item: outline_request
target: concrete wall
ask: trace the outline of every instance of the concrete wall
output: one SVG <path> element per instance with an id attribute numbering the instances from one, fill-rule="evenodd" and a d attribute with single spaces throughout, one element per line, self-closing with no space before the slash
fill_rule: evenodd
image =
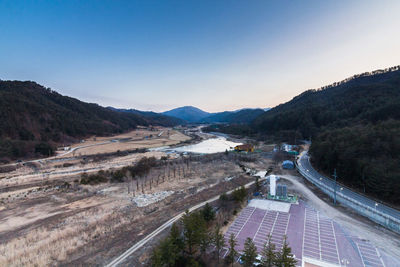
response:
<path id="1" fill-rule="evenodd" d="M 391 230 L 400 234 L 400 220 L 397 219 L 376 209 L 366 205 L 344 195 L 338 189 L 336 192 L 336 200 L 344 206 L 351 208 L 359 214 L 366 217 L 379 224 Z M 296 164 L 296 167 L 300 174 L 320 189 L 326 194 L 333 198 L 334 198 L 334 190 L 319 181 L 319 180 L 315 179 L 305 172 Z"/>

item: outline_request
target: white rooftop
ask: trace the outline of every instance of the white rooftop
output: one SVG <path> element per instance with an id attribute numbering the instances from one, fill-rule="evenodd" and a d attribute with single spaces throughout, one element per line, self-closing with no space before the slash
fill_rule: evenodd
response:
<path id="1" fill-rule="evenodd" d="M 257 208 L 265 210 L 271 210 L 280 212 L 284 212 L 288 213 L 291 205 L 290 203 L 281 202 L 277 201 L 261 199 L 252 199 L 249 204 L 248 206 Z"/>

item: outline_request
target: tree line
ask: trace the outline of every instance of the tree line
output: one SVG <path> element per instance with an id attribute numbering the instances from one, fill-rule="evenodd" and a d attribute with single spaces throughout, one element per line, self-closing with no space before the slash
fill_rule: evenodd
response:
<path id="1" fill-rule="evenodd" d="M 242 161 L 249 162 L 255 161 L 255 158 L 250 155 L 243 155 L 235 153 L 217 153 L 208 155 L 190 155 L 186 157 L 182 157 L 175 159 L 170 159 L 165 156 L 158 160 L 154 157 L 142 157 L 139 161 L 127 166 L 118 169 L 105 171 L 103 170 L 91 174 L 83 173 L 80 178 L 79 183 L 85 185 L 96 185 L 102 183 L 126 183 L 129 194 L 133 196 L 137 194 L 144 194 L 146 189 L 150 190 L 167 181 L 186 179 L 190 179 L 204 172 L 204 164 L 222 164 L 225 162 L 233 162 L 240 165 Z M 242 199 L 246 196 L 246 192 L 238 190 L 237 198 Z"/>

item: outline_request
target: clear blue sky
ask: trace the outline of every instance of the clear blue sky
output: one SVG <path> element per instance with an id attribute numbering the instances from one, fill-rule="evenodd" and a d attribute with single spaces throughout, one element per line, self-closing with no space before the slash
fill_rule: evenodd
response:
<path id="1" fill-rule="evenodd" d="M 35 1 L 0 1 L 0 80 L 33 80 L 59 92 L 85 101 L 118 107 L 160 111 L 184 105 L 193 105 L 208 111 L 231 110 L 246 107 L 271 107 L 289 100 L 306 89 L 316 88 L 358 73 L 400 64 L 400 1 L 189 1 Z"/>

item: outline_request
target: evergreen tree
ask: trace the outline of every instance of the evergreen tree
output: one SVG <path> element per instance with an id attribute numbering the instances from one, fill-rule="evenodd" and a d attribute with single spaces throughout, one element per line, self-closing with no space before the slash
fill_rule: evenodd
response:
<path id="1" fill-rule="evenodd" d="M 191 214 L 187 211 L 186 212 L 182 219 L 184 230 L 183 228 L 184 242 L 187 248 L 186 252 L 187 252 L 189 256 L 193 256 L 195 253 L 198 245 L 200 245 L 201 241 L 206 230 L 206 224 L 203 217 L 199 212 L 195 212 Z"/>
<path id="2" fill-rule="evenodd" d="M 256 177 L 255 186 L 255 191 L 258 192 L 260 191 L 261 187 L 259 181 L 259 177 Z"/>
<path id="3" fill-rule="evenodd" d="M 229 252 L 227 256 L 227 259 L 228 263 L 232 264 L 232 267 L 233 267 L 233 265 L 237 256 L 239 255 L 235 248 L 236 244 L 237 246 L 237 241 L 236 241 L 233 233 L 232 233 L 229 240 Z"/>
<path id="4" fill-rule="evenodd" d="M 212 206 L 208 204 L 210 203 L 206 203 L 206 204 L 202 210 L 202 214 L 205 221 L 208 222 L 209 222 L 215 219 L 215 212 L 212 207 Z"/>
<path id="5" fill-rule="evenodd" d="M 162 267 L 163 265 L 163 259 L 161 251 L 162 250 L 158 247 L 156 247 L 153 251 L 151 258 L 151 266 L 154 267 Z"/>
<path id="6" fill-rule="evenodd" d="M 291 249 L 288 245 L 286 236 L 284 236 L 284 241 L 283 246 L 280 252 L 278 253 L 277 258 L 277 264 L 275 264 L 279 267 L 295 267 L 297 262 L 298 261 L 294 258 L 292 252 L 291 254 Z"/>
<path id="7" fill-rule="evenodd" d="M 168 239 L 169 237 L 170 247 L 171 245 L 170 253 L 168 256 L 171 260 L 175 266 L 175 262 L 179 262 L 183 255 L 182 254 L 184 247 L 184 242 L 182 238 L 181 233 L 176 223 L 174 223 L 171 228 L 170 233 Z"/>
<path id="8" fill-rule="evenodd" d="M 166 237 L 160 244 L 160 248 L 163 266 L 171 266 L 169 267 L 175 266 L 175 265 L 177 258 L 178 255 L 175 254 L 174 247 L 169 237 Z"/>
<path id="9" fill-rule="evenodd" d="M 154 249 L 153 254 L 151 259 L 152 265 L 152 266 L 157 267 L 165 266 L 172 267 L 176 265 L 177 261 L 177 256 L 170 238 L 168 237 L 161 241 L 158 247 Z"/>
<path id="10" fill-rule="evenodd" d="M 213 242 L 213 238 L 212 234 L 208 231 L 206 231 L 202 236 L 200 242 L 200 250 L 202 257 L 205 254 L 207 250 Z"/>
<path id="11" fill-rule="evenodd" d="M 241 187 L 233 191 L 232 195 L 235 201 L 239 202 L 243 202 L 245 199 L 247 195 L 247 191 L 244 186 L 241 186 Z"/>
<path id="12" fill-rule="evenodd" d="M 274 245 L 271 241 L 271 236 L 270 234 L 267 241 L 264 245 L 262 253 L 261 266 L 264 267 L 272 267 L 275 265 L 277 258 L 276 260 L 275 243 Z"/>
<path id="13" fill-rule="evenodd" d="M 251 238 L 247 238 L 244 245 L 244 249 L 243 254 L 241 258 L 245 267 L 251 267 L 256 263 L 257 253 L 257 249 L 253 242 Z"/>
<path id="14" fill-rule="evenodd" d="M 225 242 L 223 234 L 221 232 L 220 227 L 218 224 L 214 232 L 213 239 L 213 243 L 216 248 L 216 253 L 218 264 L 219 262 L 221 250 L 224 248 L 225 245 Z"/>

